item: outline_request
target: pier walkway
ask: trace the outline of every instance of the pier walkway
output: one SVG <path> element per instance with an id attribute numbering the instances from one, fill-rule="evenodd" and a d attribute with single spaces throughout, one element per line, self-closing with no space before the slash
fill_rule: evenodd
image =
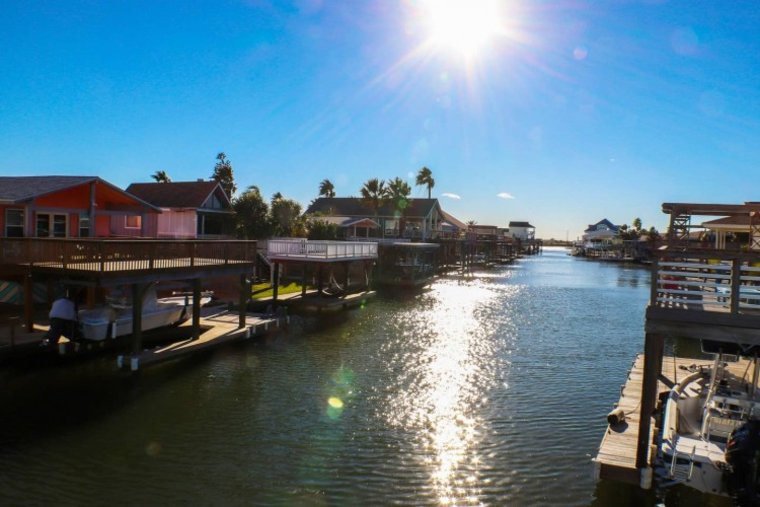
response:
<path id="1" fill-rule="evenodd" d="M 143 366 L 176 358 L 180 356 L 199 352 L 199 351 L 234 341 L 243 340 L 262 335 L 272 329 L 279 328 L 289 322 L 289 317 L 249 313 L 245 315 L 245 323 L 244 327 L 239 327 L 239 314 L 227 311 L 216 313 L 208 314 L 200 319 L 200 326 L 203 331 L 196 339 L 190 338 L 152 349 L 142 351 L 141 353 L 130 356 L 118 356 L 117 365 L 121 368 L 128 368 L 134 371 Z"/>

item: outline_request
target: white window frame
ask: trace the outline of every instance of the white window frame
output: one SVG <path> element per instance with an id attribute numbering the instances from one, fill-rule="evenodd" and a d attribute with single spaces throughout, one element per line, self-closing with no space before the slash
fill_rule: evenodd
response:
<path id="1" fill-rule="evenodd" d="M 41 212 L 36 212 L 34 222 L 34 237 L 45 237 L 54 238 L 54 217 L 57 216 L 65 216 L 65 230 L 63 238 L 69 238 L 69 213 Z M 37 220 L 42 216 L 48 216 L 49 225 L 48 236 L 39 236 L 37 233 Z"/>

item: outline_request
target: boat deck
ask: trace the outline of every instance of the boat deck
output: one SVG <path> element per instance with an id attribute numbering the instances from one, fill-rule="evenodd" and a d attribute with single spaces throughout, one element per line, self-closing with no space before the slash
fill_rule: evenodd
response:
<path id="1" fill-rule="evenodd" d="M 636 452 L 638 436 L 644 367 L 644 354 L 639 354 L 634 361 L 625 384 L 621 388 L 621 395 L 617 406 L 623 409 L 626 415 L 625 423 L 607 427 L 596 457 L 594 459 L 597 469 L 597 476 L 600 478 L 640 485 L 640 472 L 636 467 Z M 658 389 L 658 394 L 668 392 L 671 386 L 690 373 L 680 368 L 695 364 L 700 365 L 711 365 L 713 361 L 669 356 L 664 356 Z M 656 431 L 653 419 L 651 426 L 648 462 L 651 467 L 656 456 Z M 733 363 L 728 363 L 728 371 L 741 377 L 747 366 L 746 359 Z"/>

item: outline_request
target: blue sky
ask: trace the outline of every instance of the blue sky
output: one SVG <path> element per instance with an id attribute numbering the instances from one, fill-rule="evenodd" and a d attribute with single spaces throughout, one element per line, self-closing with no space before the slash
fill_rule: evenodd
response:
<path id="1" fill-rule="evenodd" d="M 530 220 L 541 237 L 574 238 L 589 224 L 606 217 L 617 223 L 630 223 L 635 216 L 662 230 L 667 223 L 659 205 L 672 201 L 733 203 L 760 199 L 756 184 L 760 160 L 760 13 L 753 1 L 720 2 L 697 0 L 590 1 L 506 0 L 500 6 L 507 29 L 466 58 L 450 47 L 431 47 L 425 0 L 299 0 L 294 2 L 250 1 L 119 2 L 4 2 L 0 26 L 0 172 L 5 175 L 95 174 L 123 187 L 163 169 L 176 181 L 210 177 L 217 152 L 224 151 L 232 161 L 239 189 L 255 184 L 268 196 L 278 191 L 306 205 L 316 194 L 320 180 L 330 178 L 340 196 L 355 195 L 368 178 L 408 177 L 425 164 L 437 180 L 433 193 L 448 211 L 462 219 L 503 226 L 510 220 Z M 417 187 L 413 196 L 424 197 L 427 191 Z"/>

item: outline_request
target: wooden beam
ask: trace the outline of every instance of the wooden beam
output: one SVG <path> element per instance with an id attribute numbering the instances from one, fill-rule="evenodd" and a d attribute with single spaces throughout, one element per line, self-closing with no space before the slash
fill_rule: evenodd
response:
<path id="1" fill-rule="evenodd" d="M 246 275 L 242 274 L 240 276 L 240 289 L 239 312 L 239 316 L 238 327 L 241 328 L 245 327 L 246 321 L 246 316 L 248 304 L 251 296 L 251 292 L 248 281 Z"/>
<path id="2" fill-rule="evenodd" d="M 131 284 L 132 300 L 132 352 L 133 354 L 131 368 L 134 372 L 139 366 L 135 360 L 142 351 L 142 316 L 144 291 L 145 285 L 137 283 Z"/>
<path id="3" fill-rule="evenodd" d="M 640 470 L 648 466 L 649 439 L 651 419 L 657 400 L 657 382 L 661 372 L 664 337 L 658 334 L 647 333 L 645 337 L 644 367 L 642 383 L 642 390 L 638 437 L 636 455 L 636 467 Z"/>
<path id="4" fill-rule="evenodd" d="M 24 306 L 24 318 L 26 327 L 26 331 L 30 333 L 34 332 L 34 310 L 33 287 L 31 273 L 24 276 L 23 284 Z"/>
<path id="5" fill-rule="evenodd" d="M 274 261 L 273 286 L 273 290 L 272 301 L 275 302 L 277 301 L 279 284 L 280 266 L 280 262 Z"/>
<path id="6" fill-rule="evenodd" d="M 192 320 L 192 339 L 197 340 L 200 336 L 200 293 L 201 283 L 200 279 L 193 279 L 192 287 L 193 291 Z"/>

